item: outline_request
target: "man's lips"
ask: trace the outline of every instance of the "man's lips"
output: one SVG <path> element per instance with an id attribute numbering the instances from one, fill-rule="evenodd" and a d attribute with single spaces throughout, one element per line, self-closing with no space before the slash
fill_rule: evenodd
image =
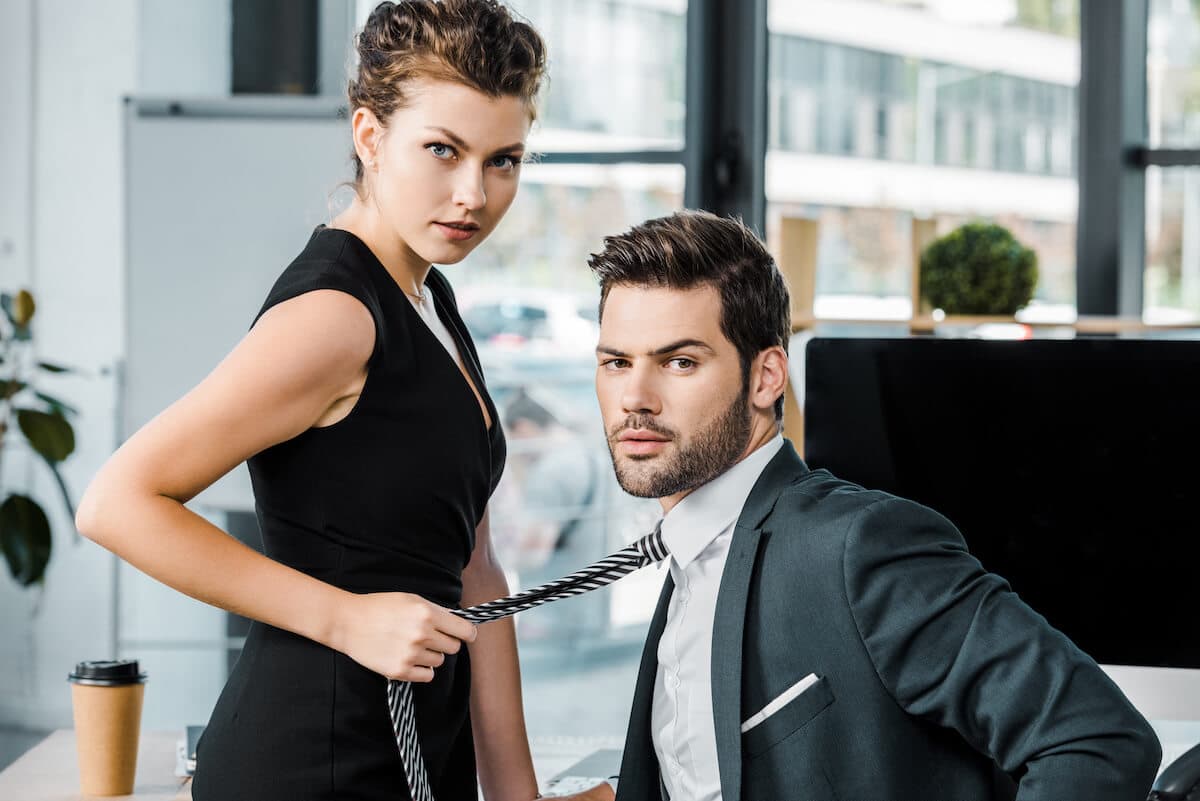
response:
<path id="1" fill-rule="evenodd" d="M 663 450 L 669 438 L 651 432 L 638 430 L 625 430 L 618 436 L 619 446 L 626 455 L 633 456 L 651 456 Z"/>
<path id="2" fill-rule="evenodd" d="M 621 441 L 628 441 L 632 440 L 639 441 L 654 441 L 663 442 L 668 441 L 668 438 L 651 432 L 640 430 L 625 430 L 617 437 Z"/>

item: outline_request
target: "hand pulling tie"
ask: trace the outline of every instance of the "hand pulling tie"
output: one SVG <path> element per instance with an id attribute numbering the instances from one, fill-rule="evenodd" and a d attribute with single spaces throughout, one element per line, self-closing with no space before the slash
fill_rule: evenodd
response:
<path id="1" fill-rule="evenodd" d="M 459 616 L 476 624 L 494 621 L 540 605 L 583 594 L 610 584 L 640 568 L 663 560 L 669 554 L 662 538 L 660 521 L 653 531 L 625 548 L 567 576 L 516 594 L 465 609 L 450 611 Z M 387 698 L 394 732 L 413 801 L 434 801 L 420 748 L 412 700 L 411 683 L 389 679 L 387 690 Z"/>

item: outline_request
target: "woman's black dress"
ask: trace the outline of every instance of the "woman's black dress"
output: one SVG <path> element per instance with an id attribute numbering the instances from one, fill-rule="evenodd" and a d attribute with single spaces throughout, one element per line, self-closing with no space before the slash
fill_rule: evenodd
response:
<path id="1" fill-rule="evenodd" d="M 485 388 L 477 357 L 445 278 L 433 268 L 425 285 L 434 292 L 439 316 L 455 337 L 462 358 L 494 421 L 488 430 L 477 399 L 454 361 L 368 246 L 348 231 L 319 227 L 304 250 L 277 281 L 260 312 L 308 291 L 334 288 L 356 297 L 372 312 L 377 339 L 362 392 L 350 415 L 327 427 L 313 428 L 248 460 L 266 555 L 323 581 L 357 593 L 396 591 L 418 594 L 445 607 L 458 607 L 462 593 L 461 574 L 472 553 L 476 528 L 504 467 L 505 445 L 495 408 Z M 293 633 L 255 622 L 199 744 L 192 797 L 198 801 L 293 801 L 319 799 L 398 801 L 410 798 L 388 715 L 385 678 L 364 668 L 345 655 Z M 468 705 L 470 670 L 466 648 L 448 656 L 430 684 L 413 684 L 416 717 L 429 776 L 438 801 L 476 800 L 476 775 Z"/>

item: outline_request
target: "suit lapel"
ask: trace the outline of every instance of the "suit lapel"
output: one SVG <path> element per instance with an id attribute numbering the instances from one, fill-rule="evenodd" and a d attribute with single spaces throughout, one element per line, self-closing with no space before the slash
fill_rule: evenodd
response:
<path id="1" fill-rule="evenodd" d="M 742 770 L 741 729 L 742 713 L 741 708 L 743 641 L 747 603 L 758 554 L 765 532 L 762 526 L 783 489 L 809 471 L 786 440 L 783 447 L 767 465 L 748 497 L 735 528 L 721 581 L 713 627 L 711 668 L 713 716 L 723 801 L 740 801 Z"/>
<path id="2" fill-rule="evenodd" d="M 741 714 L 742 635 L 750 583 L 761 534 L 758 528 L 743 528 L 740 523 L 735 529 L 721 581 L 713 627 L 711 672 L 713 715 L 723 801 L 740 801 L 742 757 L 740 724 Z"/>
<path id="3" fill-rule="evenodd" d="M 621 764 L 617 797 L 621 800 L 649 801 L 661 798 L 659 767 L 653 745 L 651 724 L 653 697 L 658 667 L 657 650 L 665 626 L 670 599 L 674 588 L 673 579 L 668 571 L 655 613 L 651 620 L 644 647 L 632 704 L 629 724 Z"/>
<path id="4" fill-rule="evenodd" d="M 748 597 L 758 550 L 765 532 L 761 527 L 783 489 L 809 471 L 788 441 L 769 463 L 751 491 L 737 523 L 721 581 L 713 627 L 712 670 L 713 714 L 723 801 L 740 801 L 742 765 L 741 744 L 741 683 L 744 624 Z M 668 572 L 656 610 L 649 627 L 640 665 L 621 765 L 617 801 L 655 801 L 661 798 L 660 772 L 653 745 L 651 725 L 653 696 L 658 667 L 657 650 L 665 625 L 674 583 Z"/>

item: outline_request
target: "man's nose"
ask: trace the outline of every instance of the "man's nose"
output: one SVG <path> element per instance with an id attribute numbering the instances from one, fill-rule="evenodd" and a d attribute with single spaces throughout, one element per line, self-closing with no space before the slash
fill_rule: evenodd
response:
<path id="1" fill-rule="evenodd" d="M 622 397 L 622 408 L 627 413 L 646 414 L 655 415 L 661 413 L 661 399 L 654 385 L 653 379 L 649 370 L 634 368 L 630 372 L 623 388 Z"/>

